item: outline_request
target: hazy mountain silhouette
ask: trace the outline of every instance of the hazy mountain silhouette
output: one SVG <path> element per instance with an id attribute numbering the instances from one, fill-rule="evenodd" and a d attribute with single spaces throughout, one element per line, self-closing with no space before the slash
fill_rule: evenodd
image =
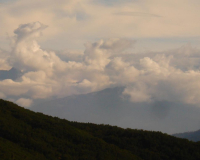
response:
<path id="1" fill-rule="evenodd" d="M 196 130 L 200 128 L 200 108 L 190 105 L 185 105 L 180 103 L 176 103 L 164 101 L 161 101 L 149 103 L 134 103 L 130 102 L 128 97 L 123 96 L 124 87 L 118 87 L 114 88 L 108 88 L 104 90 L 87 94 L 68 96 L 70 97 L 61 98 L 41 103 L 31 107 L 31 110 L 58 117 L 67 119 L 73 121 L 86 122 L 90 122 L 100 124 L 108 124 L 115 125 L 126 128 L 135 128 L 140 129 L 160 131 L 165 132 L 170 134 L 189 131 Z"/>
<path id="2" fill-rule="evenodd" d="M 200 130 L 198 130 L 193 132 L 189 132 L 181 133 L 173 134 L 173 136 L 180 138 L 184 138 L 195 142 L 200 141 Z"/>
<path id="3" fill-rule="evenodd" d="M 124 105 L 123 102 L 129 103 L 129 101 L 124 101 L 122 97 L 120 97 L 124 89 L 124 87 L 118 87 L 116 88 L 109 88 L 102 91 L 90 93 L 89 94 L 75 95 L 71 96 L 50 101 L 43 103 L 37 105 L 32 107 L 32 110 L 41 112 L 47 114 L 64 118 L 68 117 L 68 119 L 73 120 L 84 122 L 90 121 L 90 122 L 94 120 L 95 117 L 97 124 L 98 122 L 98 118 L 102 119 L 103 118 L 107 118 L 113 116 L 117 116 L 116 112 L 120 112 L 120 106 Z M 113 115 L 111 114 L 116 113 Z"/>

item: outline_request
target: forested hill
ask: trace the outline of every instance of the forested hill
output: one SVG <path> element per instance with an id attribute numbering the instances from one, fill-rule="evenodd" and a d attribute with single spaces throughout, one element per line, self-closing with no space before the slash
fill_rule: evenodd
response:
<path id="1" fill-rule="evenodd" d="M 40 113 L 36 113 L 20 107 L 8 101 L 0 100 L 0 159 L 3 160 L 60 160 L 97 160 L 140 160 L 142 159 L 147 160 L 189 160 L 195 160 L 200 159 L 200 142 L 191 142 L 187 140 L 177 138 L 158 132 L 154 132 L 129 129 L 123 129 L 115 126 L 103 125 L 97 125 L 89 123 L 82 123 L 72 122 L 54 117 L 47 116 Z"/>

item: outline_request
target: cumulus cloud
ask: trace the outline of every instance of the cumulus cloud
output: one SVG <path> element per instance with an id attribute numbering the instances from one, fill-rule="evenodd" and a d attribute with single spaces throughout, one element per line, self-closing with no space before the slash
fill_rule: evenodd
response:
<path id="1" fill-rule="evenodd" d="M 125 95 L 126 95 L 130 96 L 130 100 L 133 102 L 137 102 L 135 103 L 142 102 L 151 102 L 151 94 L 148 93 L 148 89 L 146 88 L 145 84 L 142 84 L 140 83 L 132 86 L 128 86 L 127 89 L 126 87 L 123 93 Z"/>
<path id="2" fill-rule="evenodd" d="M 41 31 L 47 27 L 47 26 L 39 22 L 33 22 L 35 23 L 21 24 L 14 32 L 16 36 L 15 35 L 16 41 L 16 43 L 20 43 L 18 42 L 22 41 L 27 38 L 27 39 L 38 37 L 42 35 L 42 32 Z"/>
<path id="3" fill-rule="evenodd" d="M 113 84 L 126 86 L 127 85 L 136 81 L 140 73 L 139 70 L 138 70 L 128 62 L 123 61 L 121 57 L 114 57 L 106 67 L 106 72 L 109 76 L 110 80 Z"/>
<path id="4" fill-rule="evenodd" d="M 19 105 L 27 108 L 30 107 L 30 106 L 32 102 L 32 100 L 31 99 L 21 98 L 19 99 L 15 102 Z"/>
<path id="5" fill-rule="evenodd" d="M 0 93 L 0 97 L 1 99 L 6 98 L 5 94 L 1 92 Z"/>
<path id="6" fill-rule="evenodd" d="M 21 77 L 15 80 L 7 79 L 0 81 L 0 97 L 9 99 L 10 97 L 19 104 L 26 107 L 30 106 L 35 99 L 42 99 L 54 97 L 62 97 L 75 94 L 87 93 L 100 90 L 108 87 L 121 86 L 125 87 L 123 94 L 129 97 L 132 102 L 140 103 L 141 102 L 167 101 L 178 102 L 189 104 L 199 104 L 199 91 L 200 87 L 199 83 L 200 73 L 200 50 L 189 45 L 186 45 L 179 48 L 161 52 L 141 53 L 130 53 L 125 51 L 135 45 L 136 41 L 127 39 L 114 38 L 105 40 L 103 39 L 93 43 L 85 43 L 85 51 L 53 51 L 43 50 L 37 42 L 37 38 L 42 35 L 42 32 L 47 26 L 39 22 L 34 22 L 21 25 L 14 31 L 15 35 L 12 50 L 4 56 L 2 51 L 2 62 L 5 62 L 3 66 L 16 67 L 22 71 Z"/>
<path id="7" fill-rule="evenodd" d="M 0 59 L 0 70 L 7 70 L 11 68 L 7 62 L 6 59 Z"/>
<path id="8" fill-rule="evenodd" d="M 114 39 L 105 40 L 107 41 L 101 40 L 100 41 L 93 43 L 89 43 L 85 44 L 86 50 L 85 48 L 84 56 L 84 60 L 86 64 L 91 66 L 92 67 L 100 70 L 104 70 L 105 66 L 110 62 L 110 57 L 118 53 L 118 54 L 130 47 L 136 42 L 132 40 L 118 39 L 117 37 L 116 39 L 112 38 Z"/>
<path id="9" fill-rule="evenodd" d="M 64 61 L 68 62 L 69 61 L 73 61 L 80 62 L 84 59 L 82 59 L 84 54 L 82 50 L 81 51 L 79 50 L 65 50 L 61 51 L 56 51 L 57 56 Z"/>
<path id="10" fill-rule="evenodd" d="M 9 70 L 11 67 L 8 62 L 9 53 L 0 49 L 0 70 Z"/>
<path id="11" fill-rule="evenodd" d="M 178 52 L 173 53 L 174 57 L 168 53 L 167 57 L 159 55 L 155 55 L 151 58 L 147 57 L 140 59 L 140 75 L 135 83 L 130 87 L 126 88 L 123 94 L 129 94 L 133 102 L 138 102 L 135 98 L 136 92 L 138 95 L 142 95 L 143 101 L 167 101 L 180 102 L 190 104 L 198 104 L 199 102 L 198 98 L 199 94 L 197 90 L 199 90 L 199 84 L 198 80 L 199 74 L 199 67 L 195 66 L 196 70 L 186 70 L 187 66 L 183 67 L 181 61 L 185 61 L 185 57 Z M 193 59 L 192 58 L 190 62 L 190 57 L 192 57 L 198 52 L 194 52 L 186 56 L 188 59 L 188 63 L 192 63 Z M 179 64 L 177 63 L 175 64 L 178 60 Z M 138 89 L 138 85 L 140 86 Z M 195 63 L 192 64 L 195 65 Z M 142 98 L 137 98 L 140 99 Z"/>

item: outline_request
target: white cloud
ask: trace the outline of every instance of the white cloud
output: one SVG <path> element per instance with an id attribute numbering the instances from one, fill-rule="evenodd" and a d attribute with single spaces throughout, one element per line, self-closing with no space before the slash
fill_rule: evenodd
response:
<path id="1" fill-rule="evenodd" d="M 8 56 L 9 58 L 9 53 L 0 49 L 0 70 L 9 70 L 11 67 L 7 61 Z"/>
<path id="2" fill-rule="evenodd" d="M 109 77 L 113 84 L 118 85 L 125 85 L 125 86 L 136 81 L 138 76 L 140 75 L 139 70 L 138 70 L 133 66 L 129 63 L 128 62 L 124 62 L 121 57 L 114 57 L 106 67 L 106 72 L 109 76 Z"/>
<path id="3" fill-rule="evenodd" d="M 134 85 L 133 86 L 129 86 L 126 88 L 125 89 L 123 93 L 125 95 L 126 95 L 130 96 L 130 100 L 133 102 L 137 102 L 135 103 L 142 102 L 149 102 L 153 101 L 151 99 L 151 95 L 149 94 L 147 89 L 146 88 L 145 84 L 139 84 L 141 83 Z"/>
<path id="4" fill-rule="evenodd" d="M 7 63 L 6 59 L 1 59 L 0 57 L 0 70 L 9 70 L 11 68 L 9 64 Z"/>
<path id="5" fill-rule="evenodd" d="M 6 98 L 5 94 L 1 92 L 0 93 L 0 97 L 1 99 Z"/>
<path id="6" fill-rule="evenodd" d="M 31 99 L 21 98 L 17 100 L 16 103 L 21 106 L 24 107 L 28 108 L 28 106 L 29 108 L 32 103 L 32 100 Z"/>
<path id="7" fill-rule="evenodd" d="M 81 51 L 79 50 L 64 50 L 62 51 L 58 51 L 56 52 L 57 56 L 59 56 L 61 60 L 62 58 L 62 60 L 67 62 L 70 61 L 74 61 L 79 62 L 83 60 L 83 58 L 82 60 L 84 54 L 82 50 Z"/>
<path id="8" fill-rule="evenodd" d="M 198 105 L 200 101 L 198 100 L 199 94 L 198 90 L 200 89 L 199 76 L 199 68 L 195 70 L 185 70 L 186 67 L 183 67 L 181 62 L 181 66 L 175 65 L 174 62 L 179 61 L 185 61 L 185 57 L 182 57 L 179 52 L 175 52 L 173 57 L 168 53 L 169 58 L 158 55 L 154 55 L 154 57 L 146 57 L 140 60 L 141 69 L 140 70 L 140 75 L 135 83 L 130 86 L 128 86 L 124 92 L 124 94 L 130 94 L 132 102 L 138 102 L 139 100 L 146 101 L 166 101 L 179 102 L 189 104 L 194 104 Z M 194 61 L 189 59 L 198 53 L 194 52 L 188 55 L 188 63 L 192 63 Z M 191 49 L 192 52 L 195 49 Z M 195 65 L 195 63 L 192 64 Z"/>
<path id="9" fill-rule="evenodd" d="M 36 40 L 41 35 L 42 31 L 46 26 L 39 22 L 34 22 L 21 25 L 15 30 L 14 43 L 11 51 L 4 55 L 2 51 L 2 58 L 3 66 L 17 67 L 18 69 L 23 70 L 23 75 L 16 81 L 9 79 L 0 81 L 0 89 L 1 97 L 16 99 L 20 99 L 21 97 L 25 97 L 30 100 L 48 98 L 54 96 L 61 97 L 76 94 L 88 93 L 94 91 L 100 90 L 108 87 L 119 86 L 125 86 L 124 94 L 129 96 L 131 101 L 135 102 L 170 101 L 176 101 L 188 104 L 199 104 L 199 92 L 200 87 L 199 83 L 200 73 L 200 50 L 192 47 L 191 45 L 186 45 L 179 48 L 162 52 L 132 53 L 125 51 L 135 44 L 134 40 L 116 38 L 104 40 L 100 40 L 94 43 L 85 43 L 85 51 L 72 51 L 68 50 L 64 52 L 46 51 L 42 49 Z"/>

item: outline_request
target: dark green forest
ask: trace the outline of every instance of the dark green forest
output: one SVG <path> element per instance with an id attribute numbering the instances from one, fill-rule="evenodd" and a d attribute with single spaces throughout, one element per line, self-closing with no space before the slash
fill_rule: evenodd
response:
<path id="1" fill-rule="evenodd" d="M 99 125 L 88 123 L 71 122 L 67 120 L 49 116 L 40 113 L 36 113 L 27 109 L 22 108 L 11 102 L 0 100 L 0 159 L 3 160 L 130 160 L 196 160 L 200 160 L 200 142 L 192 142 L 188 140 L 178 138 L 159 132 L 155 132 L 131 129 L 123 129 L 116 126 L 104 125 Z"/>

